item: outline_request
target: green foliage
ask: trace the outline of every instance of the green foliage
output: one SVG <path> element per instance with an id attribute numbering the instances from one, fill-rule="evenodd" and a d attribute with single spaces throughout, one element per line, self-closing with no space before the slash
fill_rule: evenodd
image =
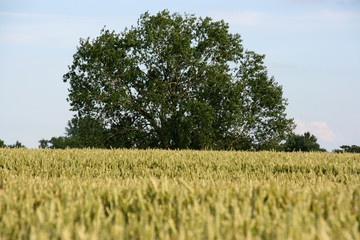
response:
<path id="1" fill-rule="evenodd" d="M 2 148 L 6 147 L 6 146 L 3 140 L 0 139 L 0 148 Z"/>
<path id="2" fill-rule="evenodd" d="M 334 150 L 334 152 L 341 153 L 341 152 L 356 153 L 360 153 L 360 146 L 354 145 L 348 146 L 350 145 L 344 145 L 340 146 L 341 150 L 339 149 Z"/>
<path id="3" fill-rule="evenodd" d="M 253 152 L 227 151 L 175 151 L 153 150 L 93 150 L 89 149 L 77 150 L 50 150 L 0 149 L 0 239 L 291 239 L 360 239 L 360 159 L 356 154 Z"/>
<path id="4" fill-rule="evenodd" d="M 317 138 L 309 132 L 305 132 L 303 135 L 291 134 L 287 137 L 286 143 L 282 145 L 282 149 L 280 150 L 283 150 L 287 152 L 298 151 L 308 152 L 313 151 L 321 151 L 323 152 L 327 150 L 320 148 L 320 146 L 317 142 Z"/>
<path id="5" fill-rule="evenodd" d="M 25 147 L 21 142 L 17 141 L 16 142 L 15 144 L 7 145 L 5 144 L 3 140 L 0 139 L 0 148 L 7 148 L 5 147 L 12 148 L 25 148 Z"/>
<path id="6" fill-rule="evenodd" d="M 39 148 L 44 149 L 57 149 L 76 148 L 81 148 L 81 146 L 78 141 L 77 142 L 75 138 L 65 136 L 62 136 L 58 137 L 53 137 L 49 140 L 42 139 L 38 142 L 40 143 Z"/>
<path id="7" fill-rule="evenodd" d="M 108 137 L 106 134 L 108 134 L 107 130 L 99 122 L 94 119 L 88 117 L 86 118 L 79 118 L 75 117 L 70 121 L 68 122 L 68 126 L 66 129 L 66 136 L 53 137 L 49 140 L 42 139 L 38 142 L 40 143 L 39 148 L 45 149 L 47 148 L 54 149 L 77 148 L 85 148 L 89 147 L 94 148 L 104 148 Z"/>
<path id="8" fill-rule="evenodd" d="M 240 35 L 229 33 L 229 26 L 223 21 L 214 21 L 210 18 L 197 18 L 192 15 L 171 14 L 167 11 L 162 11 L 156 15 L 142 14 L 137 25 L 118 33 L 103 29 L 100 36 L 94 39 L 82 39 L 73 59 L 73 63 L 69 68 L 69 72 L 64 75 L 64 81 L 70 84 L 68 100 L 76 113 L 75 122 L 91 118 L 100 128 L 93 131 L 91 136 L 87 136 L 81 125 L 75 124 L 70 133 L 70 137 L 80 137 L 85 146 L 104 147 L 119 147 L 189 149 L 270 149 L 277 145 L 293 127 L 293 120 L 286 118 L 285 109 L 287 102 L 282 96 L 282 87 L 275 82 L 274 78 L 268 76 L 263 60 L 264 56 L 242 49 Z"/>

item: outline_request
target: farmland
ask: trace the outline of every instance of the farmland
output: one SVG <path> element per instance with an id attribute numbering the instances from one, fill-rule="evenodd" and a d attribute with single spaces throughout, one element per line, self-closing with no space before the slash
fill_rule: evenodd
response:
<path id="1" fill-rule="evenodd" d="M 76 150 L 47 150 L 13 149 L 0 149 L 0 239 L 360 239 L 360 154 L 251 152 L 219 151 L 197 151 L 185 150 L 177 151 L 155 150 L 94 150 L 90 149 Z"/>

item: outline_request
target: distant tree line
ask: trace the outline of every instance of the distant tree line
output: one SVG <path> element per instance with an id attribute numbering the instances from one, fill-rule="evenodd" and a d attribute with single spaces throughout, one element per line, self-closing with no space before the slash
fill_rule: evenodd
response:
<path id="1" fill-rule="evenodd" d="M 43 139 L 39 141 L 40 145 L 39 148 L 61 149 L 70 148 L 130 148 L 132 147 L 130 136 L 125 134 L 123 135 L 115 136 L 111 135 L 112 133 L 98 123 L 93 119 L 90 118 L 82 119 L 75 118 L 69 121 L 65 136 L 53 137 L 48 140 Z M 309 132 L 305 132 L 303 135 L 292 133 L 288 135 L 283 143 L 279 143 L 270 150 L 290 152 L 296 151 L 309 152 L 319 151 L 320 152 L 325 152 L 326 150 L 319 145 L 315 136 Z M 242 150 L 258 150 L 251 148 L 251 143 L 243 146 Z M 349 152 L 354 148 L 346 148 L 342 151 Z"/>
<path id="2" fill-rule="evenodd" d="M 306 152 L 315 151 L 326 152 L 326 149 L 320 147 L 320 146 L 317 142 L 317 138 L 309 132 L 305 132 L 303 135 L 295 134 L 293 133 L 287 136 L 286 142 L 280 146 L 280 150 L 287 152 L 299 151 Z"/>
<path id="3" fill-rule="evenodd" d="M 21 142 L 17 141 L 16 142 L 15 144 L 6 145 L 3 140 L 0 139 L 0 148 L 7 148 L 5 147 L 10 148 L 25 148 L 25 147 Z"/>
<path id="4" fill-rule="evenodd" d="M 96 136 L 95 132 L 99 133 L 102 132 L 98 129 L 96 129 L 96 125 L 92 125 L 94 129 L 88 133 L 85 129 L 74 131 L 74 123 L 79 124 L 78 122 L 73 122 L 73 124 L 69 124 L 70 128 L 66 128 L 67 134 L 66 136 L 54 137 L 48 140 L 42 139 L 38 142 L 40 143 L 39 148 L 44 149 L 55 149 L 78 148 L 108 148 L 103 142 L 103 137 Z M 306 152 L 326 152 L 326 149 L 320 147 L 320 146 L 317 142 L 317 138 L 309 132 L 306 132 L 302 135 L 293 133 L 287 136 L 287 140 L 272 150 L 288 152 L 295 152 L 299 151 Z M 333 150 L 333 152 L 338 153 L 360 153 L 360 146 L 354 145 L 343 145 L 338 149 Z M 14 144 L 6 145 L 3 140 L 0 139 L 0 148 L 26 148 L 22 143 L 18 141 Z M 77 129 L 80 125 L 76 125 Z M 251 150 L 249 149 L 243 149 L 246 150 Z"/>
<path id="5" fill-rule="evenodd" d="M 53 137 L 48 140 L 43 139 L 39 141 L 39 148 L 59 149 L 72 148 L 131 148 L 133 147 L 128 139 L 123 136 L 119 136 L 115 139 L 106 128 L 102 127 L 92 119 L 77 119 L 75 118 L 69 121 L 65 136 Z M 326 152 L 326 149 L 321 148 L 317 140 L 316 136 L 306 131 L 304 134 L 298 134 L 292 133 L 287 136 L 285 141 L 268 150 L 282 151 L 287 152 L 294 152 L 298 151 L 307 152 Z M 342 145 L 339 149 L 333 150 L 333 152 L 340 153 L 346 152 L 349 153 L 360 153 L 360 146 L 354 145 L 350 146 L 346 145 Z M 251 144 L 246 145 L 240 150 L 257 150 L 251 148 Z"/>
<path id="6" fill-rule="evenodd" d="M 339 153 L 345 152 L 352 153 L 360 153 L 360 146 L 354 145 L 348 146 L 350 145 L 343 145 L 339 147 L 342 149 L 338 149 L 334 150 L 334 152 Z"/>

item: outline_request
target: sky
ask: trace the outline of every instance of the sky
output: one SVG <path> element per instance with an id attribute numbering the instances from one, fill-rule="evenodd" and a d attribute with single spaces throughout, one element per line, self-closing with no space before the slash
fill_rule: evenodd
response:
<path id="1" fill-rule="evenodd" d="M 18 140 L 28 148 L 38 148 L 39 140 L 64 135 L 67 123 L 72 117 L 69 104 L 66 100 L 68 93 L 68 83 L 63 83 L 62 76 L 66 73 L 81 38 L 94 38 L 100 35 L 100 31 L 103 27 L 120 33 L 126 27 L 137 24 L 138 17 L 147 10 L 153 15 L 165 9 L 173 12 L 194 14 L 198 17 L 209 17 L 229 23 L 231 33 L 240 33 L 244 48 L 266 55 L 265 62 L 269 74 L 283 87 L 284 97 L 288 99 L 287 115 L 297 123 L 296 133 L 301 134 L 308 131 L 316 136 L 321 147 L 331 151 L 343 145 L 360 145 L 360 0 L 184 0 L 180 1 L 158 0 L 125 1 L 97 0 L 0 0 L 0 138 L 7 144 L 13 144 Z"/>

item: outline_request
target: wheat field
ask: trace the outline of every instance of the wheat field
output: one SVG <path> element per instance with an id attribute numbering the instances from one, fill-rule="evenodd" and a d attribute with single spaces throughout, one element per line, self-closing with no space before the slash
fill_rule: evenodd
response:
<path id="1" fill-rule="evenodd" d="M 360 239 L 360 154 L 252 152 L 219 151 L 117 150 L 73 149 L 61 150 L 5 149 L 0 149 L 0 239 Z"/>

